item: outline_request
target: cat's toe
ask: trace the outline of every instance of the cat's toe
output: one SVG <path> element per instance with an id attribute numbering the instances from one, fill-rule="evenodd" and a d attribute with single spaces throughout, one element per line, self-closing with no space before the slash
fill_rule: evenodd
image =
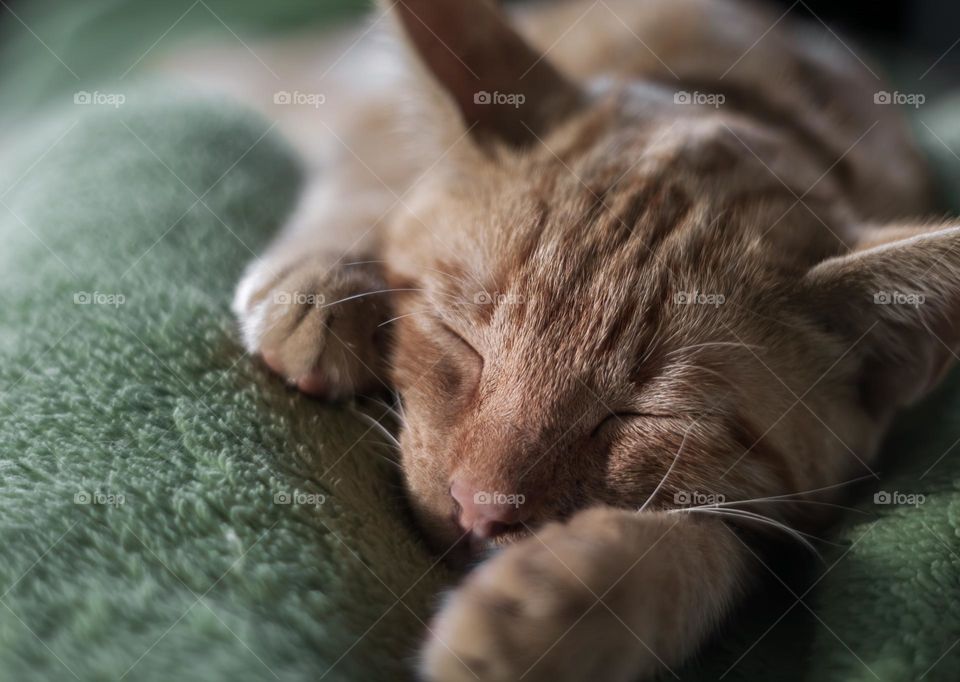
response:
<path id="1" fill-rule="evenodd" d="M 271 351 L 262 351 L 261 356 L 264 362 L 270 370 L 279 375 L 284 375 L 284 369 L 282 364 L 280 361 L 278 354 Z"/>
<path id="2" fill-rule="evenodd" d="M 323 398 L 335 397 L 330 394 L 330 384 L 325 379 L 320 372 L 313 372 L 296 379 L 296 386 L 302 393 L 316 397 Z"/>
<path id="3" fill-rule="evenodd" d="M 379 325 L 389 317 L 390 305 L 382 291 L 385 287 L 376 268 L 333 263 L 325 258 L 303 258 L 292 265 L 280 266 L 267 262 L 248 273 L 238 288 L 234 306 L 239 319 L 244 346 L 252 354 L 259 354 L 267 367 L 303 393 L 329 400 L 343 399 L 360 392 L 376 390 L 383 385 L 385 340 Z"/>
<path id="4" fill-rule="evenodd" d="M 289 383 L 303 393 L 317 398 L 329 398 L 334 397 L 330 393 L 332 387 L 330 381 L 326 378 L 321 370 L 313 370 L 299 376 L 289 376 L 277 352 L 264 349 L 260 355 L 265 365 L 274 373 L 287 379 Z"/>

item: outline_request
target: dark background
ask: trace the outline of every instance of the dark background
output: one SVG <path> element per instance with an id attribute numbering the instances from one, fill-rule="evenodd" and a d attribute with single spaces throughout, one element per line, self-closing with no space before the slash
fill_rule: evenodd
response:
<path id="1" fill-rule="evenodd" d="M 951 64 L 955 67 L 960 64 L 957 42 L 960 38 L 960 3 L 955 0 L 805 0 L 790 11 L 810 17 L 810 9 L 825 22 L 831 23 L 851 34 L 859 34 L 866 37 L 891 41 L 920 54 L 938 56 L 951 49 L 940 65 Z M 781 5 L 785 10 L 795 4 L 793 0 L 763 0 L 771 4 Z"/>
<path id="2" fill-rule="evenodd" d="M 960 0 L 752 0 L 773 6 L 778 16 L 789 10 L 789 20 L 805 17 L 815 24 L 825 23 L 840 35 L 867 46 L 880 46 L 887 60 L 909 59 L 916 68 L 926 69 L 936 62 L 937 66 L 931 77 L 944 85 L 956 85 L 960 79 Z M 69 23 L 71 15 L 87 13 L 86 26 L 71 26 L 73 40 L 87 51 L 109 32 L 129 32 L 129 41 L 139 47 L 154 41 L 157 26 L 167 27 L 171 19 L 192 5 L 192 0 L 0 0 L 0 37 L 39 38 L 51 45 L 59 55 L 61 46 L 69 53 L 68 36 L 57 36 L 57 29 Z M 308 16 L 322 22 L 348 17 L 373 5 L 374 0 L 203 0 L 233 27 L 253 34 L 302 26 Z M 211 18 L 198 7 L 176 31 L 182 31 Z M 122 61 L 123 44 L 115 46 Z M 37 35 L 31 37 L 21 20 Z M 80 67 L 84 66 L 84 57 L 78 57 Z M 5 47 L 0 39 L 0 57 Z M 216 22 L 208 21 L 209 26 L 217 28 Z"/>
<path id="3" fill-rule="evenodd" d="M 793 10 L 809 16 L 808 8 L 825 21 L 833 21 L 847 28 L 874 34 L 929 48 L 945 50 L 960 37 L 960 4 L 954 0 L 805 0 Z M 769 3 L 780 5 L 785 9 L 794 4 L 794 0 L 764 0 Z"/>
<path id="4" fill-rule="evenodd" d="M 960 37 L 960 3 L 955 0 L 801 0 L 759 0 L 767 4 L 782 6 L 783 10 L 796 5 L 790 13 L 809 14 L 808 8 L 825 21 L 849 31 L 871 34 L 877 37 L 894 39 L 910 46 L 943 52 Z M 37 0 L 2 0 L 18 13 L 31 4 L 37 4 Z M 0 24 L 15 20 L 0 5 Z M 351 4 L 329 0 L 316 0 L 317 5 L 332 4 Z M 83 4 L 84 0 L 69 0 L 69 4 Z M 46 3 L 54 7 L 58 3 Z"/>

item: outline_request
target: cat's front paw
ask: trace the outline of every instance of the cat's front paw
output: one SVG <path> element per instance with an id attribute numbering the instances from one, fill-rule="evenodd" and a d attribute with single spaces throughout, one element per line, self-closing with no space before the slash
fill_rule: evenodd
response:
<path id="1" fill-rule="evenodd" d="M 261 260 L 251 264 L 237 288 L 232 307 L 239 321 L 244 345 L 248 352 L 260 355 L 270 368 L 305 393 L 329 399 L 341 399 L 363 391 L 375 390 L 383 384 L 385 341 L 379 325 L 389 319 L 390 306 L 379 265 L 350 258 L 339 261 L 323 253 L 293 258 Z"/>
<path id="2" fill-rule="evenodd" d="M 519 680 L 560 682 L 590 679 L 631 682 L 655 669 L 654 659 L 630 630 L 632 604 L 625 604 L 623 590 L 618 588 L 632 570 L 635 558 L 628 561 L 615 550 L 628 512 L 600 509 L 581 513 L 568 524 L 552 524 L 503 551 L 476 569 L 451 597 L 432 625 L 421 661 L 421 674 L 432 682 L 502 682 Z"/>

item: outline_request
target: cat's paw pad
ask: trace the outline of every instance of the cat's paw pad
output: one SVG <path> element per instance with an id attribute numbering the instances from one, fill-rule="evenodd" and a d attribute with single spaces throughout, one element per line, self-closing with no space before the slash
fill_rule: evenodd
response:
<path id="1" fill-rule="evenodd" d="M 628 633 L 599 598 L 615 579 L 598 558 L 596 538 L 585 524 L 568 525 L 552 524 L 531 538 L 518 542 L 476 569 L 452 595 L 432 625 L 420 664 L 423 676 L 432 682 L 501 681 L 523 679 L 530 682 L 593 679 L 618 679 L 631 664 L 632 655 L 615 649 L 629 648 Z"/>
<path id="2" fill-rule="evenodd" d="M 260 355 L 268 367 L 304 393 L 329 399 L 340 399 L 381 386 L 384 367 L 384 340 L 380 324 L 389 319 L 390 305 L 385 290 L 386 286 L 378 266 L 371 263 L 339 262 L 323 256 L 307 256 L 290 262 L 259 261 L 250 267 L 237 288 L 232 308 L 239 321 L 244 345 L 248 352 Z"/>

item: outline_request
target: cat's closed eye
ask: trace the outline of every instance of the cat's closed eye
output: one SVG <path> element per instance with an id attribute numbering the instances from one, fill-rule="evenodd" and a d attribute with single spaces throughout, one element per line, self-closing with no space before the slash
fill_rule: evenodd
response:
<path id="1" fill-rule="evenodd" d="M 460 402 L 476 394 L 485 362 L 483 357 L 470 342 L 450 325 L 443 321 L 438 321 L 420 333 L 426 334 L 419 340 L 424 364 L 418 371 L 428 382 L 432 376 L 447 399 Z M 432 346 L 436 355 L 430 352 Z"/>
<path id="2" fill-rule="evenodd" d="M 626 411 L 617 411 L 610 413 L 605 417 L 595 426 L 591 432 L 591 438 L 608 433 L 614 433 L 634 426 L 636 421 L 643 420 L 656 420 L 669 419 L 670 415 L 648 412 Z"/>
<path id="3" fill-rule="evenodd" d="M 465 350 L 479 365 L 478 372 L 483 370 L 484 363 L 484 357 L 475 347 L 475 346 L 465 339 L 464 336 L 447 323 L 441 322 L 440 327 L 446 334 L 457 342 L 461 350 Z"/>

